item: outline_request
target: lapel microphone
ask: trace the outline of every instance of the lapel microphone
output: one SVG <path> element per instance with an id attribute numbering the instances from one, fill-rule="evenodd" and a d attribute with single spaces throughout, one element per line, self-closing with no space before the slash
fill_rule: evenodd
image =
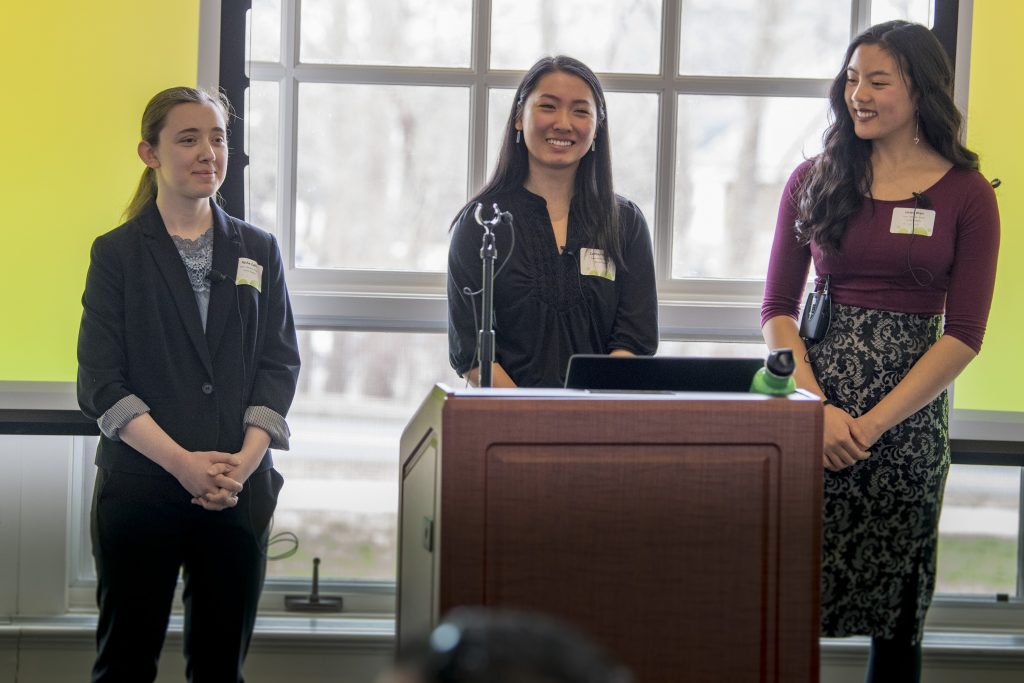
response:
<path id="1" fill-rule="evenodd" d="M 215 285 L 228 280 L 228 277 L 219 271 L 215 269 L 211 269 L 209 273 L 207 274 L 206 279 Z"/>

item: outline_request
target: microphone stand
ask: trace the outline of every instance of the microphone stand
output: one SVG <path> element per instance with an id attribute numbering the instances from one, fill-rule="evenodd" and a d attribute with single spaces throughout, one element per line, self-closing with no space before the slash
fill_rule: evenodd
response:
<path id="1" fill-rule="evenodd" d="M 501 212 L 497 204 L 493 204 L 494 216 L 486 222 L 482 217 L 482 203 L 477 203 L 474 214 L 475 221 L 483 228 L 482 244 L 480 252 L 482 263 L 482 277 L 481 328 L 478 332 L 478 345 L 480 360 L 479 387 L 493 387 L 493 365 L 496 356 L 495 347 L 495 335 L 493 327 L 493 287 L 495 271 L 494 267 L 497 256 L 495 228 L 500 223 L 511 224 L 512 216 L 507 212 Z"/>

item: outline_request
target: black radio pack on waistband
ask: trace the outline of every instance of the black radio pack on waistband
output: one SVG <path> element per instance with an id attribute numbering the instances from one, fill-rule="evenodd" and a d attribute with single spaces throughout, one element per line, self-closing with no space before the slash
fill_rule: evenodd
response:
<path id="1" fill-rule="evenodd" d="M 808 345 L 818 343 L 824 339 L 828 331 L 831 315 L 830 276 L 826 274 L 822 291 L 813 291 L 809 293 L 806 299 L 801 318 L 799 334 Z"/>

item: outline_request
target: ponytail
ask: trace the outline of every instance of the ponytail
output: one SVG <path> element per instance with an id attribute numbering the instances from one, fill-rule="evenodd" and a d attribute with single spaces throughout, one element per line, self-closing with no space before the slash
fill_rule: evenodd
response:
<path id="1" fill-rule="evenodd" d="M 154 169 L 146 167 L 141 176 L 138 185 L 132 198 L 125 210 L 122 216 L 123 221 L 127 222 L 139 216 L 150 201 L 154 200 L 157 194 L 157 188 Z"/>

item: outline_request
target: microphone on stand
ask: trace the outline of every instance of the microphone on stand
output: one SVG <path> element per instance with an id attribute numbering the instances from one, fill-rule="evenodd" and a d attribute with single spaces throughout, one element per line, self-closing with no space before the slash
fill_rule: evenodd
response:
<path id="1" fill-rule="evenodd" d="M 479 387 L 493 387 L 493 364 L 495 360 L 495 335 L 493 327 L 493 286 L 495 273 L 494 266 L 497 256 L 495 227 L 500 224 L 512 225 L 512 213 L 502 212 L 496 203 L 492 204 L 494 215 L 490 220 L 484 220 L 482 216 L 483 206 L 478 202 L 474 211 L 474 219 L 483 229 L 482 244 L 480 254 L 482 262 L 482 277 L 481 328 L 478 332 L 478 345 L 480 361 Z"/>

